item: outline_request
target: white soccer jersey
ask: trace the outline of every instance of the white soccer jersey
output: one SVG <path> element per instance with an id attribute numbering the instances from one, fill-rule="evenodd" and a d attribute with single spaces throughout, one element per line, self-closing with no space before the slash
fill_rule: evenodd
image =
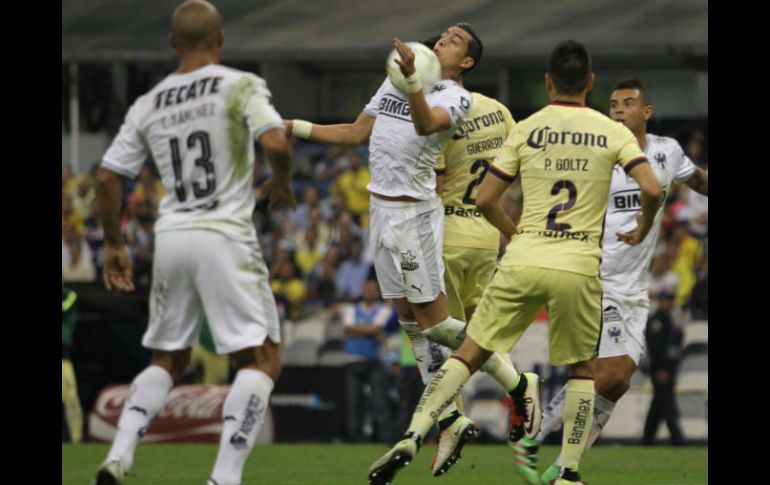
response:
<path id="1" fill-rule="evenodd" d="M 155 225 L 155 232 L 185 229 L 207 229 L 221 232 L 235 240 L 255 240 L 256 232 L 251 218 L 255 203 L 251 188 L 254 162 L 254 141 L 271 128 L 284 129 L 281 118 L 271 104 L 271 95 L 264 80 L 255 75 L 220 65 L 212 64 L 185 74 L 170 74 L 149 92 L 138 98 L 129 110 L 120 131 L 103 157 L 102 167 L 134 179 L 151 153 L 158 168 L 166 194 L 160 204 L 159 218 Z"/>
<path id="2" fill-rule="evenodd" d="M 638 184 L 617 165 L 613 172 L 608 206 L 605 218 L 604 241 L 602 253 L 601 275 L 605 291 L 629 295 L 633 295 L 647 291 L 649 283 L 648 269 L 659 233 L 663 211 L 663 207 L 659 208 L 651 230 L 642 242 L 635 246 L 630 246 L 618 240 L 616 234 L 628 232 L 637 226 L 636 218 L 641 209 L 641 193 Z M 681 183 L 689 179 L 695 171 L 695 166 L 685 154 L 677 141 L 671 138 L 648 134 L 644 151 L 666 196 L 672 182 Z"/>
<path id="3" fill-rule="evenodd" d="M 469 112 L 472 98 L 469 92 L 453 80 L 442 80 L 424 95 L 430 108 L 442 108 L 450 115 L 452 126 L 446 130 L 426 136 L 418 136 L 411 118 L 407 95 L 396 89 L 387 77 L 376 93 L 364 109 L 365 113 L 376 118 L 369 143 L 371 181 L 367 187 L 371 192 L 393 197 L 407 196 L 422 200 L 437 198 L 435 191 L 435 173 L 436 161 L 441 151 Z"/>

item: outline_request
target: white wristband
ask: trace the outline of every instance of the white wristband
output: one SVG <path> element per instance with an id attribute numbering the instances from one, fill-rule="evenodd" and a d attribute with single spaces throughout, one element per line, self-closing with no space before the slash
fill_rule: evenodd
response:
<path id="1" fill-rule="evenodd" d="M 292 122 L 292 135 L 304 139 L 309 139 L 311 132 L 313 124 L 310 122 L 303 120 L 294 119 Z"/>
<path id="2" fill-rule="evenodd" d="M 421 80 L 419 74 L 416 70 L 411 76 L 405 78 L 406 84 L 406 93 L 409 94 L 415 93 L 422 90 Z"/>

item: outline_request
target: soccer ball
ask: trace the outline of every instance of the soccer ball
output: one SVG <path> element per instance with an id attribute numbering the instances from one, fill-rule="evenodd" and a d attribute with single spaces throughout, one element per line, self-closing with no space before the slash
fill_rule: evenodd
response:
<path id="1" fill-rule="evenodd" d="M 415 67 L 421 78 L 423 89 L 429 89 L 441 80 L 441 65 L 436 55 L 430 48 L 419 42 L 406 42 L 406 45 L 415 53 Z M 391 83 L 401 92 L 406 93 L 406 80 L 399 66 L 395 61 L 396 57 L 400 60 L 399 52 L 394 48 L 387 58 L 386 65 L 386 70 Z"/>

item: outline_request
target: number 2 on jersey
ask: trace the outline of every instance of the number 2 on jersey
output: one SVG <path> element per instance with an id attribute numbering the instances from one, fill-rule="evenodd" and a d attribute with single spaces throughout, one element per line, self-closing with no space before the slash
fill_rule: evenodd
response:
<path id="1" fill-rule="evenodd" d="M 206 183 L 203 187 L 196 181 L 192 183 L 193 193 L 196 198 L 203 198 L 213 193 L 216 187 L 216 179 L 214 165 L 211 159 L 211 150 L 209 138 L 209 134 L 204 131 L 195 131 L 188 136 L 186 145 L 188 149 L 192 149 L 196 144 L 200 144 L 201 155 L 194 161 L 195 165 L 204 169 L 205 173 Z M 170 139 L 172 162 L 172 166 L 175 179 L 175 191 L 179 202 L 185 202 L 187 198 L 187 194 L 182 176 L 182 158 L 180 154 L 179 139 L 175 137 Z"/>
<path id="2" fill-rule="evenodd" d="M 566 223 L 556 223 L 556 219 L 559 212 L 571 209 L 575 204 L 577 196 L 577 187 L 570 181 L 564 180 L 555 183 L 552 187 L 550 193 L 554 196 L 558 195 L 563 189 L 568 190 L 568 199 L 566 203 L 558 204 L 551 209 L 548 214 L 547 219 L 546 229 L 557 231 L 566 231 L 571 229 L 571 225 Z"/>
<path id="3" fill-rule="evenodd" d="M 471 174 L 475 174 L 482 167 L 482 171 L 479 177 L 471 181 L 468 186 L 465 194 L 462 199 L 463 203 L 474 205 L 476 204 L 476 198 L 471 197 L 473 189 L 478 185 L 481 184 L 489 168 L 489 162 L 484 159 L 475 160 L 470 169 Z"/>

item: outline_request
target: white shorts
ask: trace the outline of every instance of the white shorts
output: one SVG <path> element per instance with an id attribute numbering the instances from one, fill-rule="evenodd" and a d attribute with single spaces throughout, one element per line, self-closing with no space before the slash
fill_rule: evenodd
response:
<path id="1" fill-rule="evenodd" d="M 218 232 L 203 230 L 181 230 L 156 233 L 152 286 L 150 298 L 150 320 L 142 341 L 146 348 L 170 351 L 188 348 L 197 344 L 203 319 L 207 319 L 217 353 L 231 353 L 248 347 L 261 346 L 267 336 L 275 343 L 280 343 L 280 329 L 276 305 L 268 280 L 268 272 L 257 241 L 250 243 L 233 240 Z"/>
<path id="2" fill-rule="evenodd" d="M 644 333 L 649 311 L 649 299 L 646 292 L 633 296 L 628 296 L 616 293 L 605 292 L 602 297 L 603 321 L 598 358 L 606 358 L 627 355 L 638 365 L 642 353 L 645 348 L 645 337 Z"/>
<path id="3" fill-rule="evenodd" d="M 437 197 L 429 201 L 411 202 L 387 201 L 371 196 L 370 213 L 370 242 L 373 253 L 373 261 L 382 295 L 384 299 L 404 298 L 413 303 L 433 302 L 445 290 L 444 281 L 444 266 L 442 254 L 444 222 L 444 211 L 441 199 Z"/>

